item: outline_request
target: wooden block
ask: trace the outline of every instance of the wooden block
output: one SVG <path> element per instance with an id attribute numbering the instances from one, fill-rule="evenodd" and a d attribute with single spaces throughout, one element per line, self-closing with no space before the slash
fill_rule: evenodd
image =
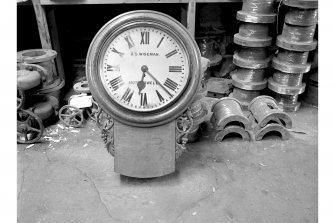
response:
<path id="1" fill-rule="evenodd" d="M 143 128 L 127 126 L 119 122 L 115 121 L 114 128 L 114 144 L 115 148 L 114 165 L 114 171 L 122 175 L 140 178 L 148 178 L 166 175 L 175 171 L 175 123 L 174 121 L 161 126 L 149 128 Z"/>

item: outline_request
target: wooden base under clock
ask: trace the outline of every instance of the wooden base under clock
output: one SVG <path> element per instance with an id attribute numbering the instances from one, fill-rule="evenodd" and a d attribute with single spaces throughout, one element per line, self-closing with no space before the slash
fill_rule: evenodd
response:
<path id="1" fill-rule="evenodd" d="M 176 147 L 175 130 L 176 132 L 175 120 L 167 124 L 155 127 L 145 128 L 136 127 L 125 125 L 119 122 L 115 121 L 114 126 L 114 146 L 115 150 L 114 161 L 114 171 L 122 175 L 140 178 L 148 178 L 166 175 L 175 171 L 175 156 Z"/>

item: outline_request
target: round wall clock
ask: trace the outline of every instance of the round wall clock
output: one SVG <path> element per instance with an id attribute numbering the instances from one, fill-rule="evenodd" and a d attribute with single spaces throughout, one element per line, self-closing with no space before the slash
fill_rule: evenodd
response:
<path id="1" fill-rule="evenodd" d="M 94 38 L 89 49 L 86 62 L 86 70 L 88 82 L 93 96 L 101 108 L 118 121 L 129 126 L 146 127 L 163 125 L 176 119 L 185 111 L 195 95 L 200 82 L 200 53 L 196 43 L 184 26 L 170 16 L 154 11 L 133 11 L 121 15 L 111 20 L 100 29 Z"/>

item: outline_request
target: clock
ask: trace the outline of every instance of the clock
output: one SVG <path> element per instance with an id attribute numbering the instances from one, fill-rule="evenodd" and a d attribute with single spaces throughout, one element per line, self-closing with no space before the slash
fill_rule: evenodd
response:
<path id="1" fill-rule="evenodd" d="M 185 120 L 192 121 L 186 114 L 188 107 L 195 96 L 201 81 L 200 52 L 193 38 L 183 25 L 170 16 L 154 11 L 141 10 L 124 13 L 111 20 L 100 29 L 92 41 L 88 51 L 86 62 L 86 73 L 91 93 L 98 104 L 109 117 L 113 127 L 112 132 L 104 132 L 104 136 L 109 135 L 109 142 L 110 152 L 114 155 L 116 168 L 123 175 L 139 177 L 147 177 L 158 176 L 166 174 L 174 168 L 169 168 L 158 173 L 148 173 L 152 169 L 165 169 L 157 166 L 155 157 L 164 157 L 172 163 L 171 154 L 159 151 L 163 149 L 175 152 L 176 143 L 181 139 L 175 136 L 184 131 L 186 127 L 180 127 Z M 116 164 L 125 165 L 118 159 L 135 167 L 118 168 Z M 154 161 L 147 165 L 148 160 Z"/>

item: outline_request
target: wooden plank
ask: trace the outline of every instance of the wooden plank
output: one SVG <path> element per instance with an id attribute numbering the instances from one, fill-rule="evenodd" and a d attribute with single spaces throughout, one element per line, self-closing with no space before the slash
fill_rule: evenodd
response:
<path id="1" fill-rule="evenodd" d="M 40 38 L 42 48 L 45 49 L 52 49 L 52 45 L 49 33 L 48 25 L 44 8 L 41 5 L 40 0 L 32 0 L 33 5 L 37 22 Z M 55 76 L 57 73 L 56 67 L 54 61 L 52 61 L 52 71 Z"/>
<path id="2" fill-rule="evenodd" d="M 190 0 L 189 4 L 188 2 L 187 17 L 187 28 L 189 32 L 190 32 L 193 37 L 195 36 L 195 28 L 196 12 L 196 1 L 194 0 Z"/>
<path id="3" fill-rule="evenodd" d="M 51 9 L 47 14 L 48 19 L 50 27 L 51 38 L 53 49 L 58 53 L 56 58 L 57 72 L 59 77 L 63 78 L 65 81 L 65 77 L 61 52 L 59 41 L 59 37 L 57 27 L 55 16 L 54 9 Z"/>
<path id="4" fill-rule="evenodd" d="M 167 124 L 160 126 L 148 128 L 143 128 L 128 126 L 115 121 L 114 126 L 114 140 L 115 146 L 114 167 L 114 171 L 122 175 L 141 178 L 145 178 L 156 177 L 166 175 L 175 171 L 175 150 L 176 146 L 175 141 L 175 120 Z"/>

